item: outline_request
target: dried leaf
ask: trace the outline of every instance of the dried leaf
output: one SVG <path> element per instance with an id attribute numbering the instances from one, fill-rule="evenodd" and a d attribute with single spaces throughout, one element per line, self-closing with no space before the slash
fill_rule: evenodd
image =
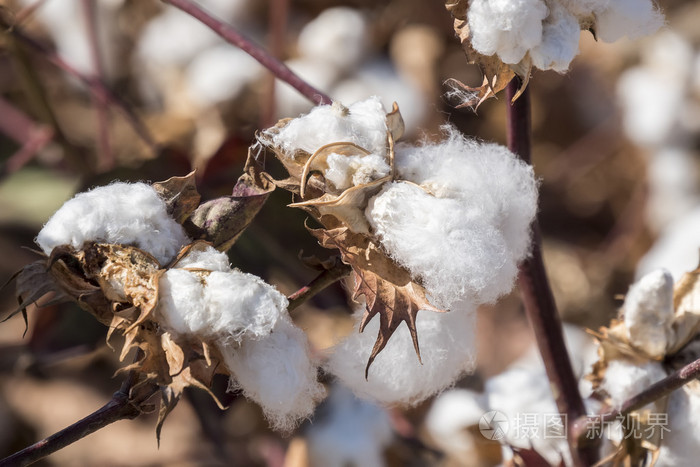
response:
<path id="1" fill-rule="evenodd" d="M 409 329 L 417 356 L 420 361 L 420 352 L 415 322 L 418 310 L 443 311 L 430 304 L 426 297 L 425 288 L 414 282 L 408 272 L 385 255 L 381 249 L 367 236 L 355 233 L 346 227 L 339 227 L 328 230 L 322 229 L 309 229 L 323 247 L 339 250 L 343 261 L 352 267 L 355 278 L 355 289 L 353 298 L 357 299 L 362 294 L 366 299 L 366 311 L 360 327 L 361 333 L 369 321 L 378 314 L 380 318 L 380 329 L 371 354 L 366 367 L 365 376 L 368 376 L 369 367 L 376 357 L 383 349 L 391 336 L 401 323 L 405 322 Z"/>
<path id="2" fill-rule="evenodd" d="M 165 200 L 168 212 L 178 223 L 183 223 L 198 206 L 201 198 L 196 188 L 195 177 L 195 171 L 193 171 L 183 177 L 172 177 L 166 181 L 153 183 L 153 187 L 160 197 Z"/>

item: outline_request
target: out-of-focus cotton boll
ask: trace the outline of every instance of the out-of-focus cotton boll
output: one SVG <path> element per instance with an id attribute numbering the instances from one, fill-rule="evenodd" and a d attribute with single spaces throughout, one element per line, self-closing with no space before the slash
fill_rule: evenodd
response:
<path id="1" fill-rule="evenodd" d="M 557 2 L 548 2 L 549 14 L 543 23 L 542 42 L 532 48 L 529 52 L 533 65 L 542 70 L 552 69 L 558 72 L 562 73 L 567 71 L 571 62 L 578 53 L 578 45 L 580 34 L 580 28 L 578 19 Z"/>
<path id="2" fill-rule="evenodd" d="M 453 301 L 468 298 L 479 303 L 492 302 L 512 288 L 518 264 L 528 253 L 530 225 L 536 212 L 537 186 L 531 167 L 520 161 L 504 147 L 467 140 L 450 128 L 445 142 L 415 147 L 401 146 L 397 147 L 396 164 L 400 176 L 420 186 L 404 182 L 396 182 L 386 185 L 381 192 L 370 200 L 366 213 L 376 235 L 392 257 L 421 279 L 432 297 L 441 306 L 449 307 Z"/>
<path id="3" fill-rule="evenodd" d="M 657 270 L 646 275 L 630 287 L 624 302 L 624 321 L 631 344 L 643 350 L 651 357 L 661 357 L 665 356 L 667 341 L 671 334 L 671 323 L 674 315 L 673 300 L 673 278 L 666 270 Z"/>
<path id="4" fill-rule="evenodd" d="M 533 48 L 541 42 L 543 30 L 542 22 L 549 12 L 543 0 L 474 0 L 469 3 L 469 8 L 467 16 L 471 34 L 472 46 L 480 53 L 488 56 L 497 54 L 504 63 L 515 64 L 521 61 L 529 49 Z"/>
<path id="5" fill-rule="evenodd" d="M 473 391 L 465 389 L 453 389 L 444 392 L 435 399 L 425 420 L 425 426 L 435 444 L 452 458 L 463 460 L 473 458 L 477 450 L 473 436 L 466 428 L 472 426 L 477 426 L 482 416 L 489 411 L 486 404 L 486 397 Z"/>
<path id="6" fill-rule="evenodd" d="M 649 361 L 638 364 L 629 361 L 621 360 L 613 360 L 608 363 L 603 380 L 600 387 L 610 396 L 611 404 L 615 407 L 620 407 L 623 402 L 640 392 L 643 389 L 648 387 L 667 376 L 667 374 L 659 362 L 653 361 Z"/>
<path id="7" fill-rule="evenodd" d="M 370 96 L 381 96 L 382 102 L 386 108 L 390 108 L 393 102 L 400 103 L 401 114 L 407 129 L 416 128 L 423 122 L 427 111 L 426 99 L 418 84 L 413 82 L 410 78 L 399 73 L 388 60 L 375 60 L 367 63 L 357 70 L 353 74 L 337 84 L 331 91 L 332 95 L 341 102 L 354 102 L 366 99 Z"/>
<path id="8" fill-rule="evenodd" d="M 655 269 L 664 268 L 671 272 L 676 281 L 685 273 L 697 269 L 700 258 L 700 239 L 697 234 L 700 230 L 700 208 L 697 208 L 670 224 L 663 230 L 653 246 L 639 262 L 636 273 L 638 279 Z"/>
<path id="9" fill-rule="evenodd" d="M 461 307 L 457 305 L 450 312 L 440 313 L 422 310 L 417 313 L 416 326 L 423 364 L 416 357 L 408 326 L 400 325 L 371 365 L 367 379 L 365 379 L 365 367 L 379 330 L 379 316 L 369 322 L 363 332 L 359 334 L 359 321 L 364 310 L 358 312 L 357 321 L 354 332 L 335 347 L 326 365 L 328 371 L 334 375 L 357 395 L 386 405 L 395 404 L 416 404 L 451 385 L 464 373 L 473 369 L 475 354 L 475 320 L 474 305 L 464 302 Z"/>
<path id="10" fill-rule="evenodd" d="M 303 28 L 298 39 L 298 48 L 301 56 L 329 64 L 344 72 L 350 70 L 358 65 L 367 53 L 367 42 L 368 30 L 366 18 L 357 10 L 346 7 L 328 8 Z"/>
<path id="11" fill-rule="evenodd" d="M 196 335 L 204 339 L 230 340 L 239 342 L 243 339 L 261 338 L 269 335 L 282 314 L 286 313 L 287 299 L 273 287 L 256 276 L 236 270 L 224 272 L 215 271 L 208 274 L 204 274 L 184 269 L 173 268 L 168 270 L 159 281 L 159 302 L 158 311 L 171 331 L 180 335 Z"/>
<path id="12" fill-rule="evenodd" d="M 700 396 L 697 385 L 693 385 L 674 391 L 670 396 L 667 410 L 668 416 L 668 423 L 663 428 L 669 429 L 664 434 L 658 459 L 654 466 L 663 467 L 672 467 L 688 465 L 695 465 L 700 457 L 700 422 L 697 416 L 700 411 Z M 656 429 L 662 429 L 661 425 Z"/>
<path id="13" fill-rule="evenodd" d="M 237 97 L 246 86 L 260 77 L 265 69 L 252 57 L 238 48 L 228 45 L 221 45 L 205 51 L 197 56 L 188 66 L 185 73 L 185 85 L 188 91 L 191 101 L 196 102 L 202 108 L 215 105 Z"/>
<path id="14" fill-rule="evenodd" d="M 596 31 L 597 37 L 606 42 L 613 42 L 626 36 L 630 39 L 635 39 L 656 32 L 664 23 L 663 15 L 656 7 L 652 0 L 615 0 L 609 2 L 607 8 L 596 12 Z"/>
<path id="15" fill-rule="evenodd" d="M 375 96 L 365 100 L 357 102 L 346 108 L 339 104 L 317 106 L 308 114 L 293 120 L 272 137 L 274 145 L 281 148 L 288 154 L 292 155 L 295 151 L 300 149 L 312 154 L 324 145 L 339 142 L 348 142 L 356 144 L 373 154 L 382 155 L 386 154 L 386 113 L 380 99 Z"/>
<path id="16" fill-rule="evenodd" d="M 187 254 L 179 260 L 175 266 L 178 268 L 203 269 L 214 271 L 226 272 L 231 270 L 228 255 L 215 249 L 214 247 L 208 245 L 201 249 L 191 249 Z"/>
<path id="17" fill-rule="evenodd" d="M 64 204 L 49 220 L 37 236 L 36 242 L 48 256 L 56 246 L 67 245 L 79 249 L 87 242 L 97 242 L 128 245 L 133 245 L 151 254 L 163 265 L 167 264 L 189 240 L 182 226 L 169 216 L 165 203 L 151 186 L 143 183 L 116 183 L 79 194 Z"/>
<path id="18" fill-rule="evenodd" d="M 65 61 L 82 73 L 91 74 L 95 73 L 95 66 L 92 54 L 86 18 L 86 12 L 80 0 L 47 0 L 41 4 L 34 14 L 47 29 L 56 45 L 58 53 Z M 118 31 L 116 20 L 116 13 L 125 1 L 121 0 L 108 0 L 96 2 L 96 8 L 97 38 L 106 77 L 110 78 L 114 76 L 116 69 L 115 59 L 116 51 L 114 46 Z M 33 0 L 20 0 L 25 7 L 33 6 L 37 3 Z"/>
<path id="19" fill-rule="evenodd" d="M 331 388 L 329 397 L 319 406 L 312 423 L 306 431 L 306 438 L 308 442 L 310 465 L 314 467 L 348 466 L 381 467 L 385 465 L 383 451 L 393 438 L 393 433 L 388 413 L 382 408 L 370 402 L 356 398 L 351 391 L 341 385 L 337 384 Z"/>
<path id="20" fill-rule="evenodd" d="M 325 395 L 325 389 L 317 379 L 317 368 L 311 358 L 306 336 L 302 330 L 294 326 L 285 313 L 279 317 L 271 333 L 265 337 L 244 339 L 239 346 L 219 343 L 218 347 L 222 354 L 226 365 L 233 374 L 229 384 L 233 388 L 241 388 L 246 396 L 260 405 L 275 430 L 290 431 L 303 419 L 311 415 L 317 402 Z"/>

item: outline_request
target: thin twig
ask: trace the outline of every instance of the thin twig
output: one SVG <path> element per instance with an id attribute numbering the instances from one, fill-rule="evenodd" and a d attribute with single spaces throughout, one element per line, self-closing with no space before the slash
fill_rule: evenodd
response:
<path id="1" fill-rule="evenodd" d="M 586 438 L 590 438 L 590 432 L 599 428 L 646 405 L 664 397 L 700 376 L 700 359 L 699 359 L 681 368 L 672 374 L 648 387 L 638 394 L 625 401 L 620 407 L 601 414 L 579 418 L 573 425 L 573 434 L 584 443 Z"/>
<path id="2" fill-rule="evenodd" d="M 99 167 L 103 170 L 108 170 L 114 167 L 115 163 L 110 145 L 109 128 L 109 119 L 108 104 L 103 93 L 93 93 L 92 98 L 96 109 L 97 117 L 97 139 L 99 151 Z M 104 65 L 100 48 L 98 35 L 97 14 L 97 3 L 93 0 L 82 0 L 82 7 L 86 22 L 87 30 L 86 32 L 89 43 L 93 70 L 94 74 L 93 79 L 98 82 L 104 82 Z"/>
<path id="3" fill-rule="evenodd" d="M 229 25 L 213 17 L 192 1 L 188 0 L 161 0 L 165 3 L 169 4 L 181 10 L 206 25 L 225 40 L 247 53 L 275 75 L 279 79 L 287 83 L 317 105 L 328 104 L 332 102 L 328 96 L 303 80 L 283 63 Z"/>
<path id="4" fill-rule="evenodd" d="M 139 375 L 134 371 L 130 371 L 127 377 L 117 392 L 113 395 L 111 400 L 101 408 L 66 428 L 1 460 L 0 467 L 12 467 L 29 465 L 117 421 L 125 419 L 134 419 L 142 413 L 140 405 L 157 392 L 158 388 L 156 384 L 140 385 L 138 395 L 132 393 Z M 135 361 L 143 357 L 143 351 L 139 349 L 136 354 Z"/>
<path id="5" fill-rule="evenodd" d="M 586 414 L 584 406 L 563 337 L 562 324 L 556 306 L 546 273 L 542 257 L 541 237 L 538 223 L 536 219 L 532 227 L 531 255 L 521 264 L 518 282 L 527 315 L 533 328 L 536 339 L 552 389 L 553 395 L 560 413 L 566 417 L 566 421 L 575 421 Z M 528 87 L 515 102 L 511 102 L 520 87 L 520 80 L 516 77 L 508 85 L 506 89 L 507 115 L 507 136 L 509 149 L 526 162 L 531 163 L 531 143 L 530 103 Z M 567 430 L 574 460 L 579 465 L 592 465 L 596 459 L 595 449 L 581 448 L 577 445 L 577 439 L 572 436 L 571 430 Z"/>
<path id="6" fill-rule="evenodd" d="M 0 169 L 0 176 L 13 173 L 18 170 L 31 160 L 35 154 L 43 148 L 53 137 L 54 133 L 50 126 L 34 123 L 31 118 L 15 107 L 12 104 L 0 97 L 0 131 L 16 142 L 21 145 L 20 149 L 10 157 Z"/>
<path id="7" fill-rule="evenodd" d="M 159 148 L 146 126 L 129 106 L 102 81 L 84 74 L 79 71 L 65 61 L 56 53 L 43 45 L 25 33 L 17 26 L 7 22 L 7 20 L 0 15 L 0 27 L 19 41 L 37 52 L 42 56 L 50 63 L 82 82 L 92 94 L 116 107 L 130 125 L 134 131 L 149 147 L 154 153 L 158 152 Z"/>
<path id="8" fill-rule="evenodd" d="M 318 293 L 337 281 L 346 276 L 352 271 L 351 267 L 343 263 L 337 259 L 335 266 L 322 272 L 306 286 L 288 296 L 289 303 L 288 308 L 289 313 Z"/>
<path id="9" fill-rule="evenodd" d="M 289 8 L 289 0 L 271 0 L 269 5 L 268 20 L 268 45 L 271 55 L 280 60 L 283 56 Z M 273 72 L 268 72 L 265 79 L 263 98 L 261 108 L 261 116 L 259 120 L 261 128 L 267 128 L 274 125 L 276 112 L 276 81 Z"/>

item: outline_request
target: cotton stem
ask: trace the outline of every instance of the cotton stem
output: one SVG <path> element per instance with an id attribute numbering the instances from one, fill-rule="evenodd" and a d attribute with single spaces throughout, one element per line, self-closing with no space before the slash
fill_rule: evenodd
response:
<path id="1" fill-rule="evenodd" d="M 520 266 L 518 283 L 527 315 L 533 329 L 559 412 L 567 418 L 563 421 L 575 421 L 586 414 L 585 409 L 564 340 L 562 325 L 548 280 L 542 257 L 540 228 L 536 219 L 532 227 L 532 241 L 531 254 Z M 520 78 L 515 78 L 506 87 L 507 117 L 507 137 L 509 149 L 526 162 L 531 163 L 530 91 L 526 88 L 520 97 L 512 102 L 521 84 Z M 595 446 L 579 446 L 571 430 L 567 430 L 573 461 L 578 465 L 593 465 L 597 458 Z"/>
<path id="2" fill-rule="evenodd" d="M 313 280 L 307 285 L 292 294 L 288 297 L 289 303 L 287 312 L 291 312 L 324 289 L 349 274 L 352 270 L 350 266 L 336 260 L 336 264 L 332 267 L 323 271 Z"/>

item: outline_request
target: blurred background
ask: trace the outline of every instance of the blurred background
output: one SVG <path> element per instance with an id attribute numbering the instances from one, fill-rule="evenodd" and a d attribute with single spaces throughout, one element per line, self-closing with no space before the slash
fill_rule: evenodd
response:
<path id="1" fill-rule="evenodd" d="M 0 283 L 35 258 L 33 239 L 51 214 L 76 192 L 117 180 L 158 181 L 196 169 L 203 200 L 229 194 L 241 171 L 256 131 L 309 110 L 312 105 L 288 86 L 274 80 L 259 64 L 189 16 L 155 0 L 0 0 Z M 544 236 L 544 257 L 562 318 L 576 327 L 595 329 L 611 320 L 634 277 L 656 267 L 667 267 L 676 278 L 699 263 L 700 204 L 700 3 L 681 0 L 659 1 L 668 25 L 651 38 L 597 44 L 590 33 L 581 34 L 580 51 L 568 74 L 534 71 L 531 81 L 534 169 L 541 180 L 540 221 Z M 445 96 L 444 80 L 454 78 L 471 85 L 481 84 L 480 71 L 466 63 L 443 4 L 439 1 L 201 0 L 197 3 L 269 50 L 309 83 L 345 104 L 378 94 L 388 110 L 398 101 L 410 141 L 439 138 L 440 125 L 448 122 L 475 138 L 505 143 L 505 95 L 485 102 L 477 111 L 456 108 Z M 247 466 L 420 465 L 494 465 L 500 461 L 500 447 L 473 433 L 473 414 L 445 420 L 431 401 L 412 409 L 382 409 L 357 400 L 338 386 L 310 422 L 286 438 L 269 430 L 258 407 L 236 394 L 224 395 L 225 380 L 219 390 L 231 408 L 220 412 L 205 394 L 192 389 L 165 422 L 159 450 L 155 439 L 155 414 L 116 423 L 43 460 L 42 465 L 243 465 Z M 0 325 L 0 458 L 59 430 L 102 406 L 120 386 L 117 356 L 105 344 L 106 329 L 74 304 L 29 309 L 29 331 L 19 315 Z M 309 282 L 317 273 L 299 260 L 299 255 L 328 256 L 303 229 L 304 212 L 285 208 L 291 196 L 278 190 L 230 252 L 232 265 L 265 278 L 287 295 Z M 516 290 L 494 306 L 479 310 L 478 370 L 456 386 L 480 394 L 485 383 L 528 354 L 533 339 Z M 307 332 L 319 356 L 352 329 L 351 309 L 343 284 L 337 284 L 294 313 L 295 322 Z M 9 313 L 16 304 L 11 283 L 0 293 L 0 318 Z M 23 37 L 6 32 L 15 23 Z"/>

